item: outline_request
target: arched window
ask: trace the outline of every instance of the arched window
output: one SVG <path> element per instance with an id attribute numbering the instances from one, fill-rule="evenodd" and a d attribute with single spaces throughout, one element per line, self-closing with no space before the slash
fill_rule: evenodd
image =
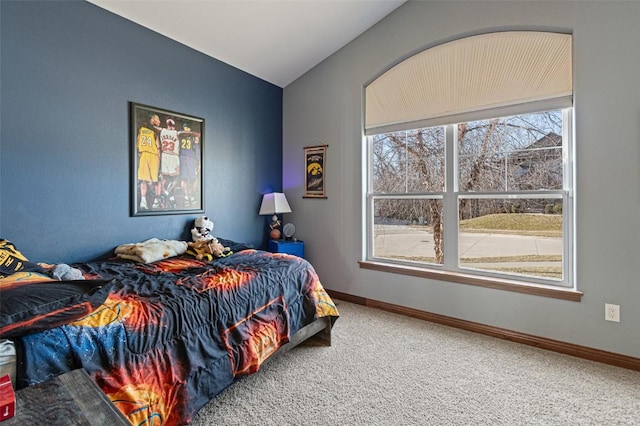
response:
<path id="1" fill-rule="evenodd" d="M 463 282 L 498 281 L 513 283 L 573 287 L 573 234 L 572 35 L 533 31 L 505 31 L 466 37 L 435 46 L 413 55 L 389 69 L 365 87 L 365 133 L 367 137 L 366 260 L 392 266 L 429 270 L 461 277 Z"/>

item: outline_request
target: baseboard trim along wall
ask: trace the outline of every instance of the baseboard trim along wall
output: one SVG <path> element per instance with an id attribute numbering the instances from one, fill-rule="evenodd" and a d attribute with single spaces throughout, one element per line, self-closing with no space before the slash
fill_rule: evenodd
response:
<path id="1" fill-rule="evenodd" d="M 415 318 L 502 339 L 580 358 L 637 371 L 640 371 L 640 358 L 623 355 L 587 347 L 531 335 L 496 327 L 450 317 L 379 301 L 326 289 L 327 293 L 333 298 L 344 301 Z"/>

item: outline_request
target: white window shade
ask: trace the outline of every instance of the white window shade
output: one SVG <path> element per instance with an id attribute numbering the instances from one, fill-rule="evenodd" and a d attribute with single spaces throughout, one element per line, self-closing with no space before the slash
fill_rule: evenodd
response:
<path id="1" fill-rule="evenodd" d="M 517 114 L 531 108 L 531 103 L 541 104 L 541 108 L 560 108 L 572 106 L 572 36 L 568 34 L 530 31 L 507 31 L 472 36 L 442 44 L 420 52 L 394 66 L 368 85 L 365 90 L 365 128 L 367 134 L 378 133 L 411 128 L 425 127 L 429 124 L 444 124 L 456 122 L 460 116 L 467 120 L 504 116 L 506 112 Z"/>

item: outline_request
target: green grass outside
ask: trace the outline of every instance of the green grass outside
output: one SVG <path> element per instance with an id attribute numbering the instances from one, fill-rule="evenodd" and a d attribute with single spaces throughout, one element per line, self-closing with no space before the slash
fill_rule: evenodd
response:
<path id="1" fill-rule="evenodd" d="M 488 231 L 522 235 L 530 235 L 558 237 L 562 237 L 562 215 L 542 214 L 533 214 L 522 213 L 518 214 L 493 214 L 471 219 L 463 220 L 459 223 L 461 231 L 470 232 L 481 232 Z"/>
<path id="2" fill-rule="evenodd" d="M 524 214 L 491 214 L 476 218 L 463 220 L 460 221 L 460 230 L 464 232 L 473 233 L 487 232 L 496 233 L 501 233 L 513 235 L 521 235 L 551 237 L 562 237 L 562 215 L 540 214 Z M 430 226 L 418 225 L 414 225 L 411 227 L 420 228 L 431 228 Z"/>

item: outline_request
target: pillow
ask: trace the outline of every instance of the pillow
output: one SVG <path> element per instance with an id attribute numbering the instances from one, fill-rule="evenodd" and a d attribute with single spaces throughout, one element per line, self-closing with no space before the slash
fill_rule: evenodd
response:
<path id="1" fill-rule="evenodd" d="M 17 250 L 13 244 L 9 241 L 4 239 L 0 239 L 0 278 L 9 276 L 19 271 L 23 271 L 44 272 L 44 269 L 37 264 L 29 261 L 21 252 Z"/>
<path id="2" fill-rule="evenodd" d="M 13 284 L 0 286 L 0 338 L 7 338 L 44 331 L 79 319 L 89 314 L 104 302 L 109 293 L 111 281 L 105 280 L 78 280 L 76 281 L 14 282 Z"/>

